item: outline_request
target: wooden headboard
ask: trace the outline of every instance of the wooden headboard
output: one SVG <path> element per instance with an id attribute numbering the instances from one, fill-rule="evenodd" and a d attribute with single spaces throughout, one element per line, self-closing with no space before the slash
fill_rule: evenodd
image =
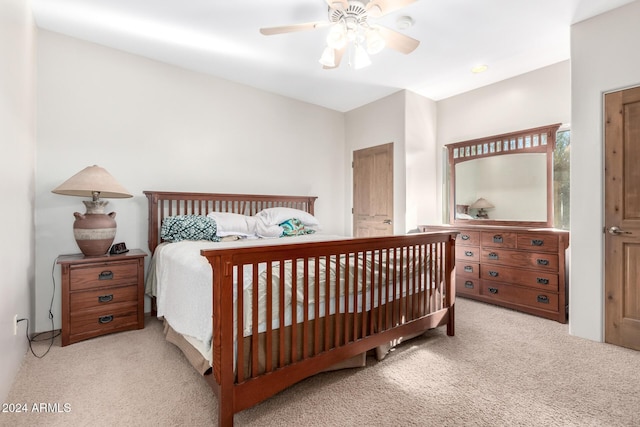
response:
<path id="1" fill-rule="evenodd" d="M 148 199 L 148 245 L 152 254 L 155 250 L 156 246 L 161 243 L 160 230 L 163 218 L 178 215 L 206 215 L 212 211 L 237 213 L 247 215 L 253 215 L 263 209 L 273 207 L 288 207 L 302 210 L 314 215 L 314 203 L 317 197 L 313 196 L 288 196 L 232 194 L 152 191 L 143 191 Z"/>

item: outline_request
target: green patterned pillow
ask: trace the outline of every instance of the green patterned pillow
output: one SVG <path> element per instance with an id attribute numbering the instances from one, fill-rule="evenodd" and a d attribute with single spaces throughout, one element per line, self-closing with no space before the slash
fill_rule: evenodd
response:
<path id="1" fill-rule="evenodd" d="M 162 220 L 161 237 L 163 241 L 176 242 L 186 240 L 206 240 L 218 242 L 219 238 L 216 233 L 217 229 L 215 220 L 206 216 L 196 215 L 178 215 L 180 216 L 167 217 Z"/>
<path id="2" fill-rule="evenodd" d="M 294 236 L 314 233 L 316 231 L 312 229 L 305 228 L 304 224 L 297 218 L 293 218 L 279 224 L 279 226 L 283 228 L 283 232 L 282 236 Z"/>

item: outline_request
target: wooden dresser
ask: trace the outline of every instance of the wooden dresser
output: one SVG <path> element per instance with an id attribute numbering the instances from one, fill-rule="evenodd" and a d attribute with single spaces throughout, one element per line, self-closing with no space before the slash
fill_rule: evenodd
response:
<path id="1" fill-rule="evenodd" d="M 505 226 L 446 226 L 419 226 L 421 231 L 433 231 L 447 229 L 459 230 L 460 234 L 456 241 L 456 294 L 462 296 L 514 309 L 561 322 L 566 324 L 568 307 L 566 280 L 565 253 L 569 243 L 569 232 L 545 228 L 532 228 Z"/>
<path id="2" fill-rule="evenodd" d="M 137 248 L 124 254 L 87 257 L 81 254 L 59 256 L 57 262 L 61 266 L 62 330 L 61 334 L 62 346 L 109 333 L 144 328 L 144 258 L 147 254 Z"/>

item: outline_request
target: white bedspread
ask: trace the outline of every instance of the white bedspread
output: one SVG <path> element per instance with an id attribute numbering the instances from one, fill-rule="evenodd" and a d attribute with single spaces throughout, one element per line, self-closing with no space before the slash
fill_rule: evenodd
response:
<path id="1" fill-rule="evenodd" d="M 164 317 L 176 332 L 201 342 L 207 354 L 210 354 L 212 331 L 212 271 L 208 260 L 199 254 L 202 249 L 217 249 L 248 246 L 285 244 L 342 239 L 347 237 L 319 234 L 309 234 L 300 236 L 275 239 L 240 240 L 231 242 L 220 242 L 188 241 L 161 245 L 156 249 L 152 266 L 155 270 L 158 317 Z M 313 282 L 315 275 L 313 260 L 308 265 L 310 282 L 307 296 L 308 318 L 312 320 L 316 303 L 319 313 L 325 313 L 325 303 L 329 304 L 329 313 L 361 311 L 371 309 L 370 296 L 363 298 L 363 288 L 344 290 L 344 270 L 347 260 L 342 256 L 339 261 L 341 271 L 338 291 L 332 284 L 328 301 L 324 298 L 325 286 L 320 286 L 319 293 L 322 298 L 319 302 L 314 300 L 315 292 Z M 353 257 L 349 257 L 350 273 L 351 277 L 349 283 L 359 283 L 363 270 L 368 278 L 372 271 L 377 277 L 379 269 L 388 261 L 390 265 L 389 275 L 395 275 L 395 262 L 392 257 L 381 265 L 379 259 L 374 262 L 359 255 L 357 262 Z M 253 282 L 252 265 L 243 268 L 243 334 L 248 337 L 252 332 L 252 306 Z M 258 266 L 259 289 L 258 332 L 266 331 L 266 263 Z M 292 269 L 290 261 L 285 271 L 286 279 L 284 320 L 286 327 L 292 323 L 291 296 Z M 304 285 L 300 272 L 298 276 L 295 308 L 297 319 L 301 320 L 303 316 Z M 324 260 L 320 260 L 319 273 L 319 283 L 324 283 L 326 273 L 330 274 L 331 284 L 335 283 L 336 272 L 334 259 L 327 270 Z M 273 306 L 277 308 L 279 296 L 278 291 L 279 268 L 273 268 Z M 387 289 L 381 295 L 373 294 L 374 306 L 392 299 L 391 290 Z M 395 296 L 399 297 L 412 291 L 402 286 L 403 280 L 397 276 Z M 278 310 L 274 309 L 272 324 L 274 329 L 279 327 Z M 237 301 L 237 272 L 234 272 L 234 301 Z M 297 267 L 299 273 L 304 267 L 303 261 L 299 259 Z M 412 263 L 403 273 L 408 274 L 416 265 Z M 350 294 L 345 308 L 344 292 Z M 380 272 L 384 279 L 386 268 L 382 268 Z M 237 330 L 236 321 L 234 317 L 234 335 Z M 353 277 L 354 271 L 358 272 L 358 279 Z M 425 279 L 422 288 L 430 281 Z M 336 303 L 336 293 L 341 296 Z M 426 264 L 427 257 L 421 257 Z"/>
<path id="2" fill-rule="evenodd" d="M 157 246 L 154 256 L 155 293 L 157 298 L 157 317 L 164 317 L 177 332 L 191 337 L 210 345 L 212 333 L 212 271 L 208 260 L 199 254 L 202 249 L 217 249 L 252 246 L 285 244 L 342 239 L 347 237 L 322 234 L 309 234 L 299 236 L 274 239 L 249 239 L 227 242 L 185 241 Z M 250 266 L 246 266 L 244 274 L 244 284 L 245 294 L 250 293 L 252 272 Z M 234 301 L 236 287 L 234 285 Z"/>

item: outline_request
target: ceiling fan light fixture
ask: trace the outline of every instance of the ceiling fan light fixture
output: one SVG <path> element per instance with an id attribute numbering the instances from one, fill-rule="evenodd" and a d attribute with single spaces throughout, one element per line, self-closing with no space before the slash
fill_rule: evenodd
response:
<path id="1" fill-rule="evenodd" d="M 335 67 L 335 50 L 329 46 L 326 46 L 321 56 L 319 61 L 323 66 L 330 67 Z"/>
<path id="2" fill-rule="evenodd" d="M 360 45 L 356 45 L 354 51 L 353 69 L 361 69 L 371 65 L 371 61 L 369 56 L 364 48 Z"/>
<path id="3" fill-rule="evenodd" d="M 340 49 L 346 45 L 347 41 L 347 32 L 345 28 L 342 24 L 338 23 L 331 27 L 328 34 L 326 39 L 328 46 L 334 49 Z"/>
<path id="4" fill-rule="evenodd" d="M 383 50 L 386 45 L 384 38 L 380 34 L 379 30 L 375 28 L 371 28 L 367 31 L 366 35 L 367 53 L 372 54 L 376 54 Z"/>

